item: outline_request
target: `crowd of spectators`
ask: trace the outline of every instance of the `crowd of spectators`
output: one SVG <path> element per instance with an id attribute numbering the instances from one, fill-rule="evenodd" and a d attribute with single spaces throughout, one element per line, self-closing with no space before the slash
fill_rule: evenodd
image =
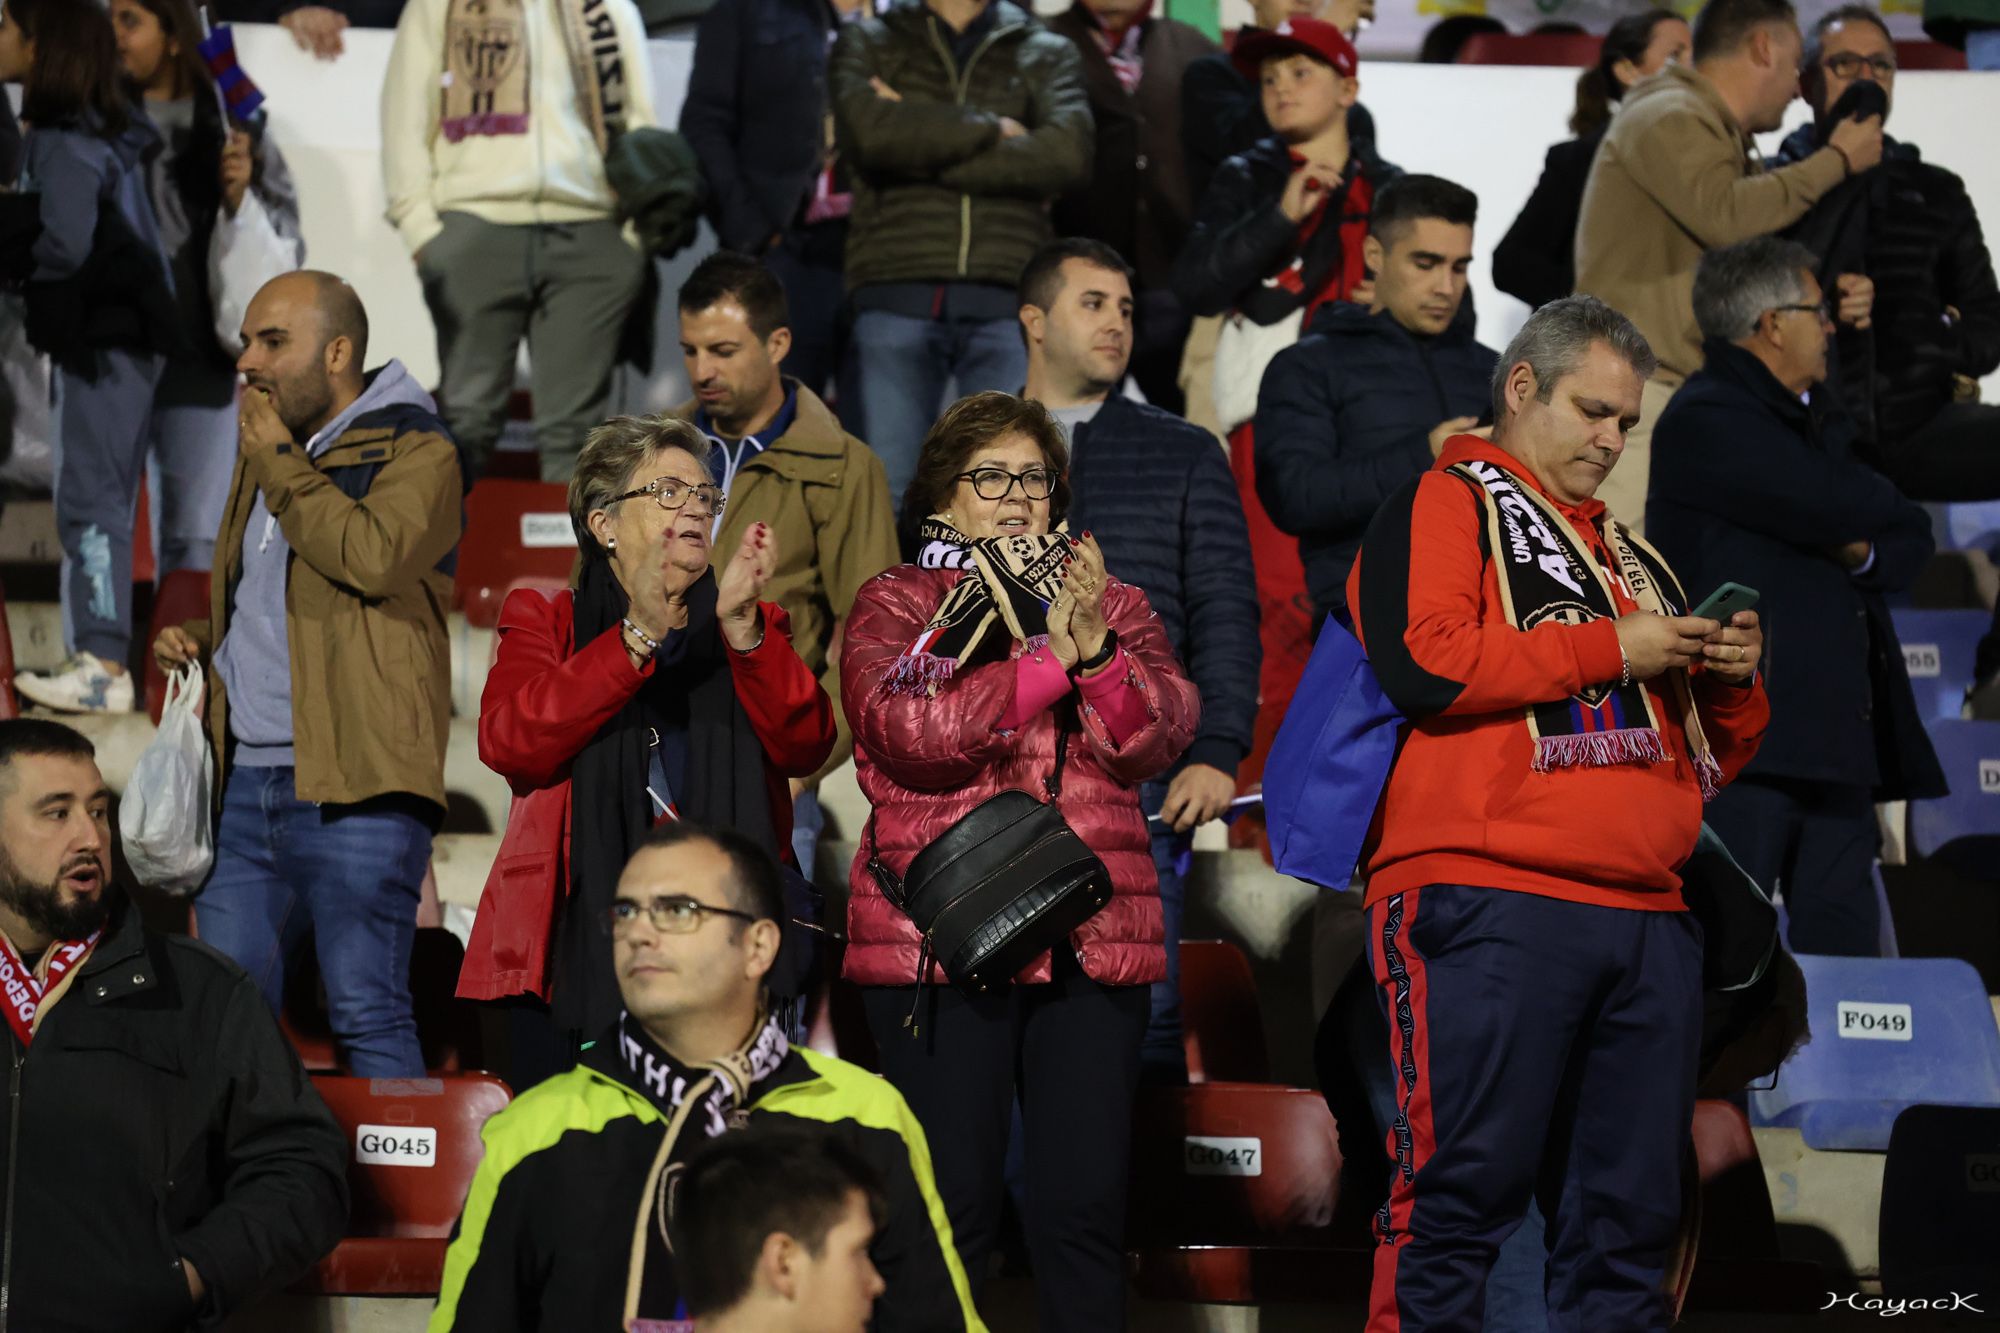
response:
<path id="1" fill-rule="evenodd" d="M 645 34 L 697 15 L 623 0 L 423 0 L 245 8 L 331 60 L 349 23 L 396 28 L 382 99 L 384 194 L 435 325 L 442 383 L 368 361 L 369 315 L 341 277 L 304 268 L 298 203 L 280 147 L 196 52 L 207 23 L 183 0 L 3 0 L 0 81 L 21 86 L 25 137 L 1 134 L 0 276 L 52 371 L 66 661 L 16 680 L 26 701 L 73 715 L 131 710 L 134 508 L 149 462 L 162 572 L 214 569 L 207 616 L 162 630 L 152 660 L 206 676 L 215 862 L 189 913 L 202 945 L 148 933 L 110 875 L 109 796 L 87 740 L 48 720 L 0 722 L 0 940 L 14 1067 L 38 1070 L 7 1128 L 52 1146 L 92 1133 L 202 1166 L 160 1186 L 115 1153 L 88 1162 L 103 1199 L 132 1198 L 129 1279 L 93 1289 L 107 1328 L 208 1324 L 299 1274 L 339 1234 L 342 1144 L 274 1019 L 310 935 L 342 1065 L 378 1079 L 425 1073 L 408 976 L 422 889 L 447 808 L 451 586 L 467 505 L 505 429 L 525 342 L 540 478 L 564 486 L 578 556 L 567 587 L 506 597 L 477 716 L 478 755 L 513 797 L 458 977 L 458 997 L 493 1009 L 517 1098 L 489 1122 L 431 1328 L 970 1329 L 1016 1210 L 1046 1330 L 1123 1328 L 1128 1147 L 1142 1088 L 1185 1082 L 1177 974 L 1191 837 L 1256 798 L 1267 756 L 1323 634 L 1358 638 L 1404 726 L 1403 747 L 1348 819 L 1372 817 L 1358 872 L 1367 1047 L 1350 1050 L 1386 1160 L 1370 1327 L 1662 1327 L 1692 1100 L 1710 1068 L 1691 855 L 1711 835 L 1786 909 L 1793 951 L 1877 953 L 1876 802 L 1942 793 L 1887 609 L 1934 553 L 1926 502 L 2000 498 L 2000 414 L 1975 385 L 2000 364 L 2000 289 L 1963 182 L 1885 132 L 1897 55 L 1879 14 L 1850 4 L 1802 34 L 1788 0 L 1711 0 L 1690 23 L 1662 9 L 1620 19 L 1578 84 L 1575 118 L 1493 258 L 1498 281 L 1537 309 L 1503 353 L 1478 342 L 1469 288 L 1480 200 L 1462 184 L 1381 158 L 1353 41 L 1368 0 L 1262 2 L 1227 47 L 1135 0 L 1082 0 L 1043 21 L 1012 0 L 716 0 L 700 17 L 679 138 L 656 123 Z M 1102 903 L 976 987 L 910 891 L 1010 794 L 1053 806 Z M 629 193 L 644 176 L 698 177 L 718 249 L 664 294 Z M 693 399 L 657 417 L 609 417 L 614 370 L 669 301 Z M 804 1045 L 807 1003 L 836 980 L 853 988 L 883 1079 Z M 868 812 L 844 877 L 821 873 L 819 780 L 851 759 Z M 14 1290 L 25 1321 L 89 1248 L 58 1201 Z M 86 1051 L 150 1051 L 90 1106 Z M 1975 56 L 2000 27 L 1981 0 L 1939 14 Z M 1803 89 L 1814 113 L 1767 166 L 1754 149 Z M 1700 597 L 1732 581 L 1761 591 L 1756 611 L 1695 615 Z M 1019 940 L 1048 903 L 1021 898 L 986 927 Z M 33 1152 L 0 1183 L 10 1201 L 62 1158 Z M 2000 617 L 1978 670 L 2000 674 Z"/>

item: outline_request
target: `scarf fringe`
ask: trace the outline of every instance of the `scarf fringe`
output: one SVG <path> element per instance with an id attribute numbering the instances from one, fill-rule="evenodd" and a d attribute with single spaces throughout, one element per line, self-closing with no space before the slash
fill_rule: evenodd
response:
<path id="1" fill-rule="evenodd" d="M 904 653 L 897 659 L 884 679 L 883 688 L 889 694 L 924 695 L 930 694 L 954 677 L 957 665 L 954 659 L 925 652 Z"/>
<path id="2" fill-rule="evenodd" d="M 1538 772 L 1549 772 L 1556 768 L 1609 766 L 1626 763 L 1661 763 L 1671 757 L 1658 731 L 1651 728 L 1625 728 L 1609 731 L 1538 737 L 1532 768 Z"/>
<path id="3" fill-rule="evenodd" d="M 1723 784 L 1723 775 L 1719 764 L 1708 751 L 1703 751 L 1695 756 L 1695 770 L 1704 803 L 1711 801 L 1717 796 Z"/>

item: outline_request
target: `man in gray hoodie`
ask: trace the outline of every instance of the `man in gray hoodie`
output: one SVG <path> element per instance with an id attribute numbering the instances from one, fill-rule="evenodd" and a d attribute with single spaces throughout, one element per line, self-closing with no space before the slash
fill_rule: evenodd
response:
<path id="1" fill-rule="evenodd" d="M 443 767 L 450 712 L 445 612 L 462 524 L 463 464 L 429 397 L 397 361 L 363 374 L 368 320 L 351 287 L 332 275 L 302 270 L 273 280 L 254 298 L 245 320 L 239 456 L 218 544 L 210 620 L 164 630 L 153 648 L 163 669 L 205 660 L 209 666 L 209 722 L 221 796 L 215 867 L 195 906 L 199 934 L 248 970 L 274 1008 L 280 1004 L 287 957 L 312 927 L 334 1034 L 345 1062 L 357 1076 L 408 1077 L 423 1074 L 407 978 L 418 896 L 444 800 Z"/>

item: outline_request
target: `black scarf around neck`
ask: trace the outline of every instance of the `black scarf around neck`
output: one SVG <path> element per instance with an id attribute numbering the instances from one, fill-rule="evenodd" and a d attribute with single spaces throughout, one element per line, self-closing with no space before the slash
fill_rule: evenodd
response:
<path id="1" fill-rule="evenodd" d="M 777 837 L 766 779 L 764 750 L 735 694 L 726 644 L 716 618 L 717 584 L 711 569 L 689 590 L 687 627 L 663 636 L 652 676 L 579 752 L 572 764 L 572 886 L 557 932 L 551 1004 L 557 1027 L 580 1039 L 612 1024 L 623 1007 L 612 965 L 611 940 L 600 924 L 626 861 L 655 822 L 657 813 L 647 792 L 652 735 L 676 733 L 685 738 L 685 769 L 672 796 L 678 815 L 700 823 L 737 829 L 777 856 Z M 607 559 L 594 553 L 586 557 L 575 594 L 573 643 L 578 649 L 618 626 L 630 604 Z"/>

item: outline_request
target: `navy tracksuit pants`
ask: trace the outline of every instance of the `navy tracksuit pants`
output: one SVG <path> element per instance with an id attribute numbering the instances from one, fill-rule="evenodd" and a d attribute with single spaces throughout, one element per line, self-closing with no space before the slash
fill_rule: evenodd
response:
<path id="1" fill-rule="evenodd" d="M 1546 1289 L 1551 1333 L 1652 1333 L 1673 1323 L 1662 1275 L 1681 1214 L 1682 1159 L 1690 1128 L 1701 1029 L 1700 928 L 1686 912 L 1651 912 L 1575 904 L 1523 892 L 1437 884 L 1387 898 L 1367 910 L 1367 945 L 1397 1069 L 1397 1114 L 1388 1140 L 1393 1186 L 1379 1218 L 1368 1333 L 1479 1333 L 1493 1258 L 1534 1197 L 1547 1221 Z"/>

